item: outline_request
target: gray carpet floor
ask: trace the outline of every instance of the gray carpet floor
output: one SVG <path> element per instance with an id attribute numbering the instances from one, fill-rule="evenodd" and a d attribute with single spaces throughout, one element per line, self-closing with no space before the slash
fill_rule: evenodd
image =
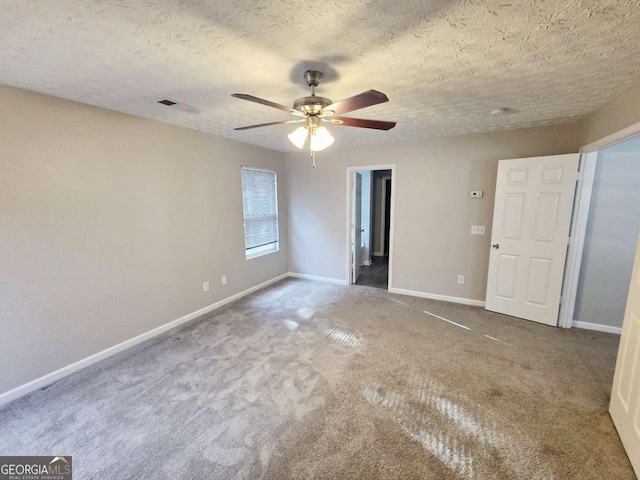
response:
<path id="1" fill-rule="evenodd" d="M 290 278 L 63 379 L 44 390 L 38 391 L 0 408 L 0 455 L 73 455 L 75 479 L 232 479 L 236 478 L 313 479 L 629 479 L 635 478 L 607 411 L 619 336 L 580 330 L 561 330 L 488 312 L 477 308 L 390 294 L 382 289 L 340 286 Z"/>

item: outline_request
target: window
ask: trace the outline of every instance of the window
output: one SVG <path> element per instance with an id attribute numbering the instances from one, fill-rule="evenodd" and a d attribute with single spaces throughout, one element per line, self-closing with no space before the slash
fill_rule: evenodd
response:
<path id="1" fill-rule="evenodd" d="M 247 259 L 273 252 L 279 251 L 277 203 L 277 186 L 276 173 L 270 170 L 242 167 L 242 184 L 245 244 L 245 253 Z"/>

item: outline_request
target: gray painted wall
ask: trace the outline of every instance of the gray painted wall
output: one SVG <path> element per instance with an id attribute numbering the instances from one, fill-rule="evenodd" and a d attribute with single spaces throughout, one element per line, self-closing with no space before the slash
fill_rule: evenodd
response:
<path id="1" fill-rule="evenodd" d="M 587 227 L 575 308 L 574 319 L 578 321 L 618 327 L 622 325 L 638 236 L 640 232 L 640 135 L 628 140 L 603 149 L 598 152 L 595 177 Z"/>
<path id="2" fill-rule="evenodd" d="M 632 125 L 640 122 L 640 82 L 631 88 L 622 92 L 612 100 L 608 102 L 600 108 L 585 118 L 580 123 L 580 145 L 583 146 L 603 138 L 626 128 Z"/>
<path id="3" fill-rule="evenodd" d="M 480 300 L 485 299 L 491 223 L 498 161 L 502 159 L 576 152 L 578 148 L 576 123 L 564 125 L 396 143 L 351 147 L 334 146 L 318 154 L 317 168 L 313 170 L 305 160 L 306 152 L 287 154 L 287 169 L 290 245 L 290 271 L 329 278 L 346 280 L 347 272 L 346 191 L 346 166 L 396 164 L 395 183 L 395 220 L 393 270 L 393 286 L 414 291 Z M 470 236 L 470 225 L 487 225 L 486 236 Z M 470 190 L 485 190 L 485 197 L 480 200 L 470 198 Z M 457 284 L 457 275 L 466 275 L 465 285 Z"/>
<path id="4" fill-rule="evenodd" d="M 0 392 L 4 392 L 286 272 L 287 260 L 286 181 L 283 154 L 201 133 L 9 87 L 0 87 L 0 103 L 2 107 L 0 158 Z M 281 252 L 249 260 L 245 260 L 240 171 L 242 164 L 274 169 L 278 172 Z M 211 282 L 211 291 L 203 293 L 203 281 Z M 230 283 L 221 286 L 220 277 L 226 274 Z"/>

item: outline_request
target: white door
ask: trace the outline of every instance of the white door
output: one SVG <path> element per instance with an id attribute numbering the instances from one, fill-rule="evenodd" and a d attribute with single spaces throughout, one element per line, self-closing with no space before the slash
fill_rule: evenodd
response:
<path id="1" fill-rule="evenodd" d="M 577 177 L 579 154 L 561 155 L 499 161 L 493 221 L 486 301 L 485 309 L 554 326 L 557 324 L 571 216 Z"/>
<path id="2" fill-rule="evenodd" d="M 640 477 L 640 241 L 639 239 L 628 297 L 619 348 L 609 411 L 636 474 Z"/>
<path id="3" fill-rule="evenodd" d="M 354 178 L 353 212 L 352 235 L 353 242 L 352 245 L 352 283 L 356 283 L 361 273 L 362 261 L 362 223 L 361 219 L 362 205 L 362 175 L 355 171 Z"/>

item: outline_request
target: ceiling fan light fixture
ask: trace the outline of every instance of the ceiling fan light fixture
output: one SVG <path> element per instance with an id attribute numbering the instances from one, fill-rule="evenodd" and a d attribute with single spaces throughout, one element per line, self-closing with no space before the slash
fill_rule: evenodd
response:
<path id="1" fill-rule="evenodd" d="M 330 146 L 335 142 L 334 137 L 330 133 L 326 127 L 320 126 L 315 129 L 315 133 L 311 135 L 310 146 L 311 151 L 320 151 Z"/>
<path id="2" fill-rule="evenodd" d="M 326 149 L 334 143 L 334 138 L 325 127 L 320 126 L 321 121 L 336 125 L 382 130 L 389 130 L 395 126 L 396 122 L 363 119 L 341 116 L 344 114 L 367 107 L 387 102 L 389 98 L 383 93 L 372 89 L 336 102 L 324 97 L 316 95 L 315 90 L 322 77 L 322 73 L 315 70 L 307 70 L 304 75 L 305 81 L 312 90 L 310 95 L 296 99 L 291 107 L 247 94 L 237 93 L 232 94 L 233 97 L 274 108 L 302 118 L 297 120 L 284 120 L 236 128 L 234 130 L 246 130 L 267 126 L 306 122 L 305 126 L 300 127 L 288 134 L 288 138 L 294 146 L 303 150 L 309 137 L 309 148 L 313 167 L 315 167 L 316 152 Z"/>
<path id="3" fill-rule="evenodd" d="M 301 150 L 303 148 L 307 138 L 308 134 L 308 128 L 305 126 L 301 126 L 288 135 L 288 137 L 292 144 Z"/>

